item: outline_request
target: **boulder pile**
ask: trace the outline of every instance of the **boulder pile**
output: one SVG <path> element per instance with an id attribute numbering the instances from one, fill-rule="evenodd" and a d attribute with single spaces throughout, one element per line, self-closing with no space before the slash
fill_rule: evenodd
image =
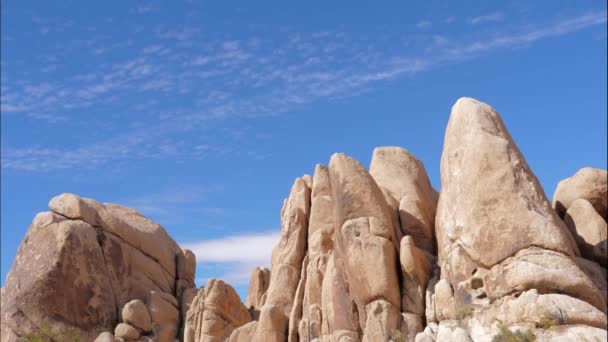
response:
<path id="1" fill-rule="evenodd" d="M 272 251 L 271 269 L 255 268 L 251 274 L 249 290 L 244 305 L 231 285 L 212 278 L 205 287 L 194 288 L 195 257 L 190 251 L 181 249 L 160 226 L 128 208 L 64 194 L 52 199 L 49 205 L 51 211 L 37 215 L 24 240 L 2 291 L 2 341 L 16 341 L 49 323 L 56 329 L 76 329 L 85 341 L 228 341 L 232 342 L 479 341 L 605 341 L 607 337 L 608 195 L 606 170 L 584 168 L 559 183 L 551 203 L 498 114 L 491 106 L 470 98 L 460 98 L 453 107 L 446 130 L 441 161 L 441 191 L 433 189 L 422 161 L 400 146 L 375 148 L 369 170 L 346 154 L 333 154 L 327 166 L 317 164 L 313 174 L 296 179 L 281 211 L 281 239 Z"/>

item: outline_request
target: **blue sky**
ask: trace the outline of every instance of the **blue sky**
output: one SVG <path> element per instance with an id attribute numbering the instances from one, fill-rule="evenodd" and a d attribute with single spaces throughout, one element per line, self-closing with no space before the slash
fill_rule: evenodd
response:
<path id="1" fill-rule="evenodd" d="M 1 163 L 1 270 L 3 283 L 18 247 L 35 213 L 46 210 L 50 197 L 65 192 L 130 206 L 162 224 L 176 241 L 197 251 L 197 283 L 202 286 L 209 277 L 224 278 L 245 294 L 250 271 L 255 264 L 269 266 L 271 248 L 279 237 L 281 204 L 296 177 L 313 172 L 315 163 L 327 163 L 333 152 L 345 152 L 368 166 L 374 146 L 402 145 L 423 161 L 435 187 L 440 188 L 439 163 L 450 108 L 459 97 L 470 96 L 493 105 L 501 115 L 550 198 L 558 181 L 584 166 L 606 168 L 606 62 L 606 1 L 526 1 L 496 2 L 394 1 L 358 3 L 350 1 L 262 2 L 208 1 L 191 2 L 69 1 L 3 1 L 1 19 Z"/>

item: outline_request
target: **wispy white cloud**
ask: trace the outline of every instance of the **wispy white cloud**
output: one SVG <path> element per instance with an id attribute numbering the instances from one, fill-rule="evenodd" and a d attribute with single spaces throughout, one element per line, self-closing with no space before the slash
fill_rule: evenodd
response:
<path id="1" fill-rule="evenodd" d="M 196 256 L 197 262 L 201 265 L 212 265 L 216 268 L 221 269 L 221 272 L 214 272 L 217 278 L 223 279 L 234 285 L 246 284 L 249 280 L 250 274 L 254 267 L 269 267 L 273 248 L 277 244 L 280 239 L 280 228 L 276 229 L 254 234 L 226 236 L 221 238 L 194 242 L 180 243 L 181 247 L 192 250 Z M 205 283 L 208 278 L 200 278 L 197 282 Z"/>
<path id="2" fill-rule="evenodd" d="M 422 20 L 417 23 L 416 26 L 421 29 L 427 29 L 432 27 L 432 22 L 427 20 Z"/>
<path id="3" fill-rule="evenodd" d="M 503 12 L 495 12 L 491 13 L 475 17 L 474 17 L 469 20 L 470 24 L 475 25 L 488 22 L 498 22 L 504 20 L 505 16 Z"/>
<path id="4" fill-rule="evenodd" d="M 446 64 L 464 62 L 495 51 L 526 46 L 541 40 L 566 34 L 606 23 L 606 12 L 588 13 L 539 26 L 516 28 L 467 40 L 446 36 L 430 35 L 421 53 L 413 54 L 406 48 L 382 52 L 370 41 L 353 38 L 342 32 L 322 31 L 311 34 L 287 34 L 284 40 L 269 40 L 257 37 L 243 39 L 203 40 L 197 28 L 159 28 L 155 31 L 161 39 L 187 43 L 196 47 L 178 46 L 168 47 L 164 41 L 146 45 L 111 64 L 105 63 L 74 75 L 62 83 L 51 77 L 46 81 L 16 80 L 3 74 L 1 98 L 2 115 L 26 115 L 51 121 L 75 113 L 80 121 L 85 109 L 114 109 L 113 104 L 125 102 L 133 103 L 125 109 L 127 119 L 129 111 L 156 120 L 148 120 L 144 126 L 132 122 L 121 122 L 122 127 L 133 127 L 104 139 L 69 148 L 32 146 L 18 147 L 2 144 L 2 168 L 9 169 L 39 171 L 70 168 L 98 167 L 108 163 L 139 159 L 164 158 L 199 158 L 206 155 L 229 153 L 249 156 L 257 151 L 245 150 L 234 140 L 224 141 L 219 146 L 216 141 L 192 141 L 187 144 L 177 137 L 195 129 L 199 130 L 222 120 L 278 115 L 310 103 L 347 98 L 371 91 L 376 84 L 435 69 Z M 158 110 L 159 102 L 165 96 L 185 105 Z M 143 101 L 133 101 L 131 97 L 140 93 Z M 47 63 L 58 63 L 62 58 L 47 59 Z"/>

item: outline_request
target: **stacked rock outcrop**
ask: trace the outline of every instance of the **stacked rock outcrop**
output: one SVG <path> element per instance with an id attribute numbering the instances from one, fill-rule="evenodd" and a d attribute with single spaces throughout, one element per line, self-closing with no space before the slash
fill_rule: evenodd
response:
<path id="1" fill-rule="evenodd" d="M 333 154 L 327 166 L 317 165 L 313 174 L 296 179 L 281 211 L 281 238 L 272 252 L 271 269 L 254 268 L 245 305 L 231 286 L 213 278 L 201 289 L 194 288 L 195 258 L 189 250 L 181 250 L 158 225 L 127 208 L 64 194 L 50 201 L 51 212 L 39 214 L 28 231 L 2 293 L 2 341 L 14 341 L 48 321 L 54 325 L 78 328 L 88 340 L 97 337 L 97 341 L 133 340 L 258 342 L 453 341 L 603 341 L 607 339 L 607 211 L 607 171 L 585 167 L 558 185 L 551 204 L 497 112 L 487 104 L 465 97 L 454 104 L 446 130 L 441 163 L 441 192 L 434 190 L 422 162 L 402 147 L 381 147 L 374 150 L 369 170 L 345 154 Z"/>
<path id="2" fill-rule="evenodd" d="M 182 279 L 187 286 L 194 285 L 194 271 L 192 263 L 182 271 L 178 270 L 176 260 L 192 252 L 182 251 L 161 226 L 149 220 L 134 210 L 115 204 L 104 203 L 70 194 L 63 194 L 52 199 L 49 204 L 51 211 L 38 214 L 34 219 L 19 249 L 2 291 L 2 341 L 15 341 L 20 337 L 28 336 L 48 324 L 61 331 L 76 329 L 83 340 L 93 341 L 101 332 L 114 332 L 119 322 L 124 322 L 123 308 L 133 301 L 148 302 L 152 292 L 175 300 L 177 281 Z M 122 325 L 120 330 L 131 336 L 135 335 L 131 329 Z M 163 340 L 173 342 L 175 334 Z"/>

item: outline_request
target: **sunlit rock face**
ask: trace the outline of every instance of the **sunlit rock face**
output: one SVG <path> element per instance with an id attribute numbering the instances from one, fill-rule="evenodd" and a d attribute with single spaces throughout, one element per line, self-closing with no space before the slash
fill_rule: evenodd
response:
<path id="1" fill-rule="evenodd" d="M 441 159 L 441 190 L 433 189 L 422 161 L 401 147 L 378 147 L 373 151 L 369 171 L 356 160 L 342 153 L 333 154 L 326 165 L 315 165 L 314 174 L 295 179 L 280 213 L 281 238 L 273 249 L 270 269 L 254 267 L 244 304 L 230 284 L 214 278 L 198 290 L 194 285 L 196 262 L 193 252 L 180 249 L 162 227 L 131 209 L 63 193 L 49 203 L 51 211 L 37 214 L 21 246 L 2 292 L 2 341 L 18 341 L 48 323 L 55 329 L 75 329 L 86 341 L 222 341 L 239 342 L 454 341 L 533 340 L 542 341 L 607 340 L 607 275 L 606 170 L 583 168 L 559 183 L 551 203 L 495 109 L 472 98 L 461 98 L 454 104 L 448 120 Z"/>

